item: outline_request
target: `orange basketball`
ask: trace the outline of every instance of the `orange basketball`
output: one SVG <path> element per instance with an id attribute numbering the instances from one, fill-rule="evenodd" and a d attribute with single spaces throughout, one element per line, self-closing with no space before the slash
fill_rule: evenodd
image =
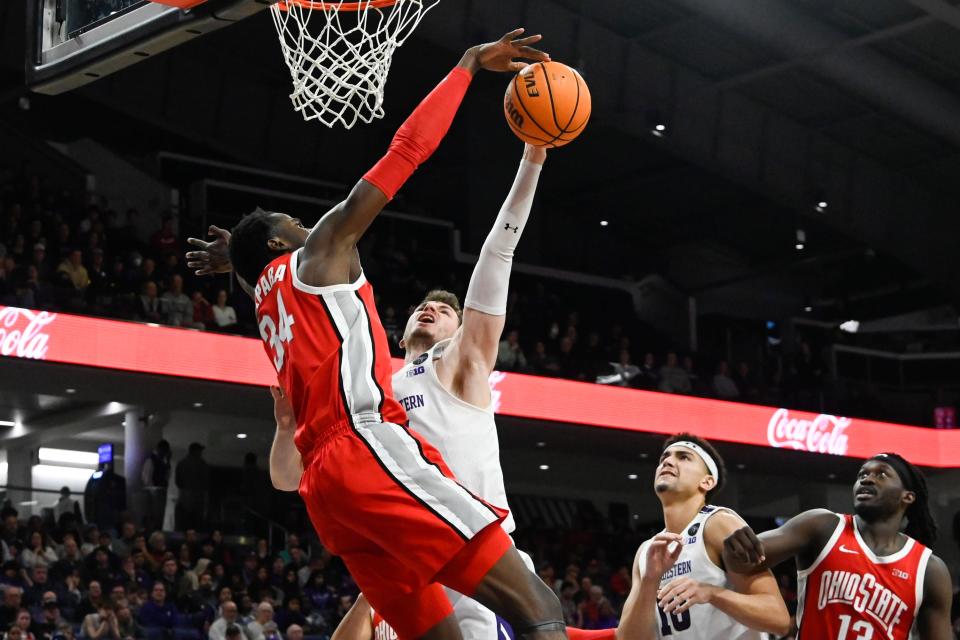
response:
<path id="1" fill-rule="evenodd" d="M 577 71 L 559 62 L 549 61 L 529 65 L 519 72 L 508 86 L 504 99 L 504 110 L 507 121 L 514 133 L 523 141 L 536 146 L 559 147 L 571 142 L 584 130 L 591 113 L 591 96 L 585 82 Z"/>

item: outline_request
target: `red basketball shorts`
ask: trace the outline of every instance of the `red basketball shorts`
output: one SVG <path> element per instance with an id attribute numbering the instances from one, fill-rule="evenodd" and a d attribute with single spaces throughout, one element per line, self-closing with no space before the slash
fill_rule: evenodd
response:
<path id="1" fill-rule="evenodd" d="M 396 424 L 375 422 L 333 425 L 304 459 L 304 471 L 299 490 L 318 535 L 330 552 L 340 556 L 373 608 L 380 613 L 404 640 L 421 636 L 453 611 L 437 579 L 441 578 L 446 585 L 468 596 L 513 543 L 499 525 L 508 512 L 485 503 L 458 484 L 437 450 L 414 432 Z"/>

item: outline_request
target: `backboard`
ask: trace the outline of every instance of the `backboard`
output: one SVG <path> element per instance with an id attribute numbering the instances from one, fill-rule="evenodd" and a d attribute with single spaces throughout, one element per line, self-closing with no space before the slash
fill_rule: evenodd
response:
<path id="1" fill-rule="evenodd" d="M 181 6 L 197 5 L 188 9 L 142 0 L 27 0 L 27 84 L 35 91 L 48 94 L 58 94 L 78 87 L 210 32 L 224 27 L 269 7 L 270 0 L 212 0 L 202 3 L 180 2 Z"/>

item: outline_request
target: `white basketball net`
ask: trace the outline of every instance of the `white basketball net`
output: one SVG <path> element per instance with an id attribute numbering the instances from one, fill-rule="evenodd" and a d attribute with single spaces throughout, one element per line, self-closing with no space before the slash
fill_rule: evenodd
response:
<path id="1" fill-rule="evenodd" d="M 301 113 L 305 120 L 316 119 L 329 127 L 339 123 L 349 130 L 358 120 L 368 123 L 384 115 L 383 105 L 384 89 L 394 52 L 416 28 L 422 18 L 440 0 L 398 0 L 391 6 L 377 8 L 375 0 L 356 2 L 297 3 L 293 0 L 271 5 L 272 16 L 280 39 L 283 55 L 292 77 L 293 91 L 290 95 L 295 110 Z M 359 10 L 338 10 L 340 5 L 359 4 Z"/>

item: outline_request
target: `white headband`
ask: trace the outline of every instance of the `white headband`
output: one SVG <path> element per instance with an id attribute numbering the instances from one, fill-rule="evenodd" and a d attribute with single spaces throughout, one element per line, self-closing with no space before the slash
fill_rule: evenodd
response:
<path id="1" fill-rule="evenodd" d="M 686 448 L 697 454 L 703 461 L 711 475 L 719 482 L 720 480 L 717 464 L 707 451 L 704 448 L 697 444 L 689 441 L 679 441 L 671 444 L 670 446 L 678 446 Z"/>

